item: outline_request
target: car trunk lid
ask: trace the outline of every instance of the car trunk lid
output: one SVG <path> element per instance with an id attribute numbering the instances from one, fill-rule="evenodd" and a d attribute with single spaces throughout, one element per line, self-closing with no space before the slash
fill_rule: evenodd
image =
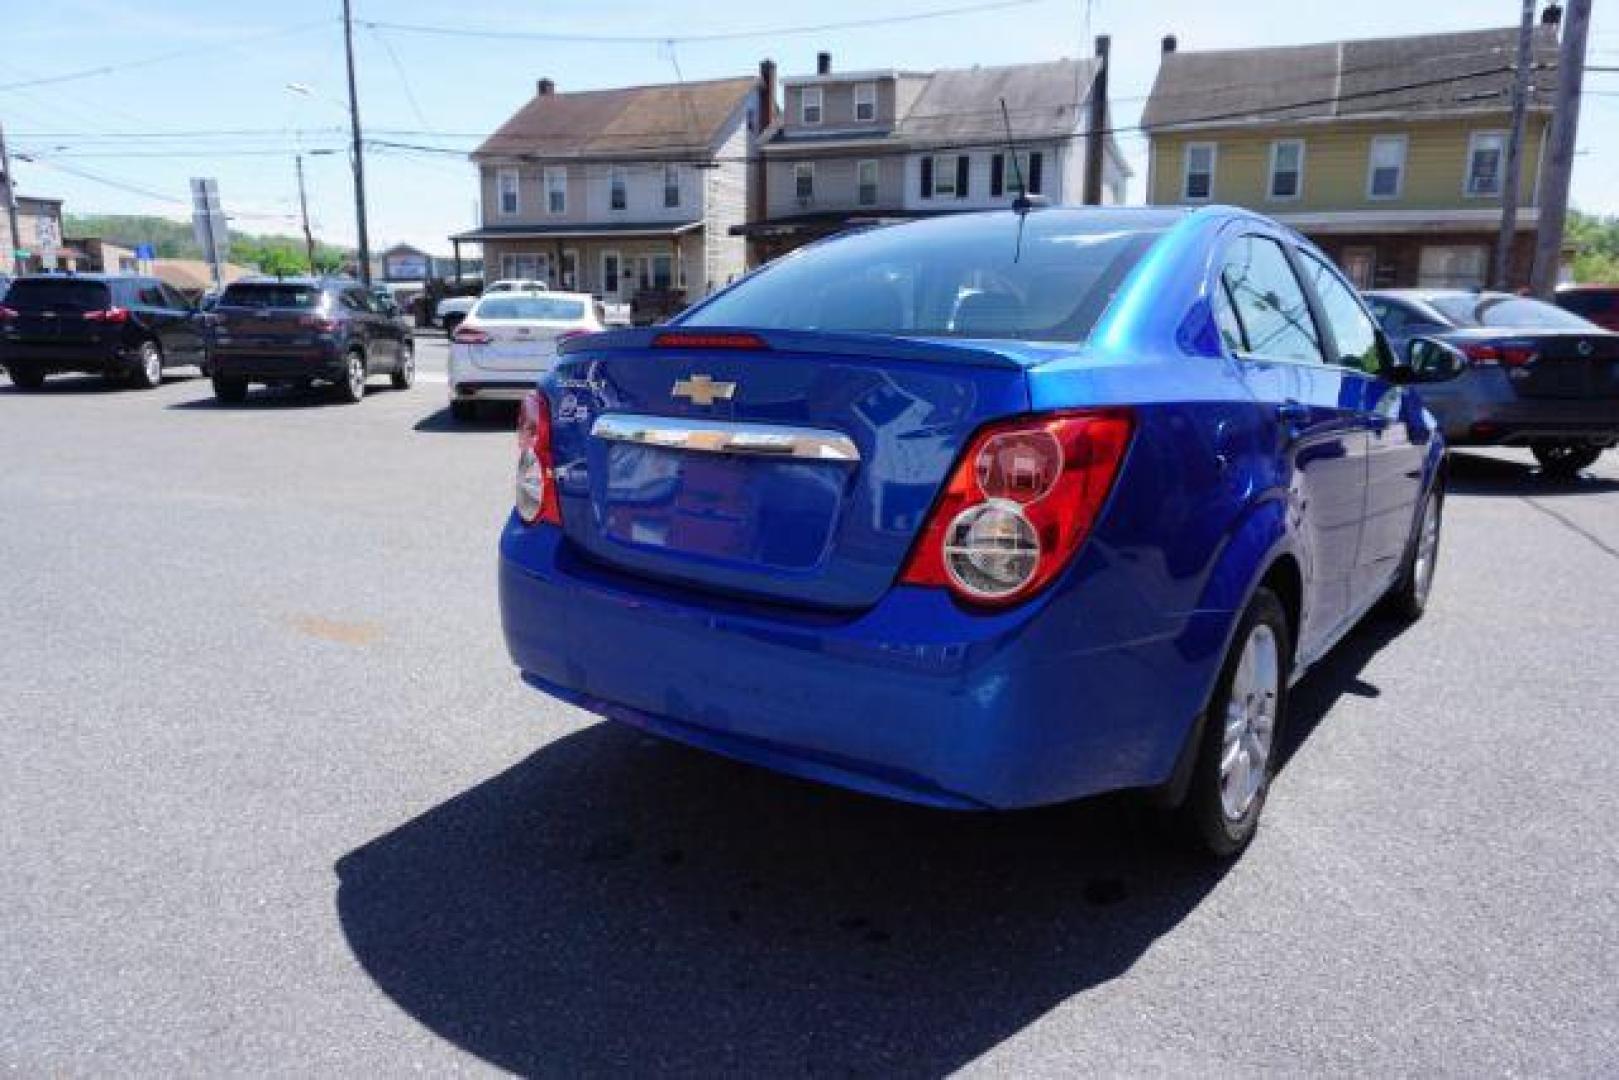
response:
<path id="1" fill-rule="evenodd" d="M 320 309 L 322 290 L 315 286 L 276 282 L 272 283 L 239 283 L 227 287 L 214 311 L 212 320 L 217 344 L 237 348 L 280 348 L 314 345 L 321 336 L 335 328 L 333 320 Z"/>
<path id="2" fill-rule="evenodd" d="M 890 587 L 960 449 L 983 422 L 1028 410 L 1025 370 L 1013 352 L 986 343 L 784 331 L 759 332 L 755 349 L 724 344 L 727 334 L 629 330 L 597 334 L 567 349 L 548 382 L 565 532 L 589 556 L 629 572 L 697 588 L 813 607 L 856 610 L 874 603 Z"/>
<path id="3" fill-rule="evenodd" d="M 5 323 L 6 339 L 22 344 L 89 345 L 117 336 L 117 325 L 86 318 L 89 313 L 104 311 L 112 306 L 111 290 L 105 282 L 70 278 L 22 279 L 14 283 L 5 297 L 5 305 L 18 313 Z"/>
<path id="4" fill-rule="evenodd" d="M 1471 342 L 1466 347 L 1471 356 L 1486 355 L 1493 350 L 1499 363 L 1507 370 L 1511 384 L 1519 397 L 1534 399 L 1582 399 L 1619 397 L 1619 336 L 1593 328 L 1590 332 L 1570 331 L 1544 331 L 1531 334 L 1492 337 L 1486 341 Z"/>

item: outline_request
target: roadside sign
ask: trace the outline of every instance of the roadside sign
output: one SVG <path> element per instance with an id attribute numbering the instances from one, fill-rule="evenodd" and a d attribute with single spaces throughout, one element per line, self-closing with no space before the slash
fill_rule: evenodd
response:
<path id="1" fill-rule="evenodd" d="M 194 234 L 212 270 L 216 286 L 222 284 L 224 263 L 228 260 L 229 243 L 227 219 L 220 205 L 217 180 L 211 178 L 193 178 L 191 182 Z"/>
<path id="2" fill-rule="evenodd" d="M 148 261 L 155 258 L 153 245 L 149 244 L 137 244 L 134 253 L 137 259 L 143 261 Z"/>
<path id="3" fill-rule="evenodd" d="M 49 271 L 57 269 L 60 241 L 55 220 L 50 218 L 40 218 L 37 224 L 36 230 L 41 262 L 44 269 Z"/>

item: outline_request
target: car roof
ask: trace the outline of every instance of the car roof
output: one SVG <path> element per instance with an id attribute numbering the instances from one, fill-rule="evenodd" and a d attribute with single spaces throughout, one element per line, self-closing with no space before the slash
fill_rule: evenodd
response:
<path id="1" fill-rule="evenodd" d="M 257 285 L 278 284 L 316 288 L 329 287 L 344 287 L 359 286 L 360 282 L 354 278 L 301 275 L 278 276 L 264 275 L 251 275 L 226 284 L 227 288 L 237 285 Z"/>
<path id="2" fill-rule="evenodd" d="M 1574 293 L 1598 293 L 1619 292 L 1619 283 L 1613 284 L 1591 283 L 1581 283 L 1579 284 L 1567 284 L 1558 286 L 1556 290 L 1557 294 Z"/>
<path id="3" fill-rule="evenodd" d="M 1383 288 L 1367 290 L 1362 294 L 1368 297 L 1429 303 L 1436 300 L 1460 299 L 1477 301 L 1515 299 L 1540 299 L 1501 291 L 1452 288 Z"/>
<path id="4" fill-rule="evenodd" d="M 479 301 L 487 299 L 503 300 L 515 296 L 529 295 L 537 298 L 550 299 L 577 300 L 591 302 L 595 299 L 592 294 L 580 292 L 568 292 L 553 290 L 533 290 L 528 292 L 517 291 L 498 294 L 485 294 L 475 299 Z"/>

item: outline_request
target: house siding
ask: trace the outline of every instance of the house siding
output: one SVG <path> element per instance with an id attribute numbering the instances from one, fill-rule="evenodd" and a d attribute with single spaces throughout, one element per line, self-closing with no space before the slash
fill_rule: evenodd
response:
<path id="1" fill-rule="evenodd" d="M 1184 154 L 1187 143 L 1213 143 L 1218 147 L 1213 190 L 1209 202 L 1229 203 L 1271 213 L 1320 211 L 1481 208 L 1499 204 L 1499 197 L 1467 197 L 1463 191 L 1471 133 L 1508 130 L 1510 116 L 1501 114 L 1427 122 L 1344 122 L 1272 126 L 1255 129 L 1182 132 L 1156 135 L 1152 139 L 1149 203 L 1181 204 Z M 1402 193 L 1394 199 L 1370 199 L 1366 191 L 1371 140 L 1377 135 L 1406 135 L 1407 145 Z M 1300 139 L 1305 143 L 1303 190 L 1297 199 L 1271 199 L 1268 193 L 1271 144 L 1280 139 Z M 1528 120 L 1520 176 L 1521 206 L 1536 206 L 1536 184 L 1548 117 L 1532 113 Z"/>
<path id="2" fill-rule="evenodd" d="M 747 221 L 750 194 L 747 187 L 752 166 L 746 161 L 752 141 L 748 121 L 751 111 L 744 107 L 736 116 L 717 153 L 718 166 L 700 173 L 704 187 L 703 204 L 705 227 L 698 240 L 702 245 L 701 280 L 688 281 L 688 295 L 693 299 L 709 294 L 745 272 L 747 248 L 745 238 L 731 235 L 730 229 Z"/>
<path id="3" fill-rule="evenodd" d="M 975 150 L 966 153 L 969 158 L 968 197 L 923 198 L 921 194 L 921 163 L 924 158 L 935 155 L 928 152 L 918 152 L 907 155 L 905 163 L 904 207 L 912 212 L 933 212 L 998 208 L 1010 205 L 1015 195 L 1003 189 L 1001 196 L 991 195 L 991 179 L 995 150 Z M 1079 201 L 1079 187 L 1072 186 L 1068 175 L 1071 171 L 1070 160 L 1083 156 L 1063 142 L 1021 143 L 1019 150 L 1042 153 L 1042 196 L 1053 204 Z M 957 156 L 958 151 L 943 151 L 945 157 Z"/>
<path id="4" fill-rule="evenodd" d="M 773 154 L 767 166 L 767 215 L 773 218 L 825 211 L 866 211 L 893 210 L 902 206 L 905 161 L 887 144 L 870 147 L 869 151 L 843 151 L 837 156 L 814 157 L 808 155 L 796 158 L 782 154 Z M 857 190 L 858 162 L 875 159 L 878 163 L 878 199 L 874 205 L 860 205 Z M 797 199 L 795 168 L 801 162 L 815 165 L 815 194 L 812 205 L 802 206 Z"/>

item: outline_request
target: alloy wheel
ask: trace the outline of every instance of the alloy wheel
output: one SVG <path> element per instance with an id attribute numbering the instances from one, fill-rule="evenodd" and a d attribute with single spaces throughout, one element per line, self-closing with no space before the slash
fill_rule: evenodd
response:
<path id="1" fill-rule="evenodd" d="M 366 376 L 364 360 L 357 354 L 352 354 L 349 359 L 348 370 L 348 380 L 350 395 L 354 400 L 363 397 L 365 388 Z"/>
<path id="2" fill-rule="evenodd" d="M 1412 569 L 1414 592 L 1419 602 L 1425 603 L 1431 587 L 1437 560 L 1440 531 L 1441 507 L 1438 497 L 1431 494 L 1425 502 L 1416 551 Z"/>
<path id="3" fill-rule="evenodd" d="M 1273 746 L 1281 675 L 1281 656 L 1276 633 L 1262 621 L 1252 626 L 1232 678 L 1227 700 L 1220 760 L 1219 792 L 1223 812 L 1229 821 L 1241 820 L 1263 787 Z"/>

